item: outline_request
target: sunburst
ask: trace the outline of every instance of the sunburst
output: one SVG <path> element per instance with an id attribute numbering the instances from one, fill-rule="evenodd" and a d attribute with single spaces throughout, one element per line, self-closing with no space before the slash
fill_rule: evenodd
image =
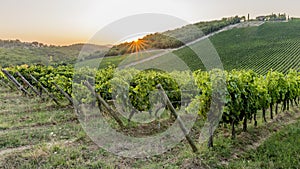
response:
<path id="1" fill-rule="evenodd" d="M 146 40 L 140 39 L 136 39 L 138 40 L 135 40 L 130 43 L 129 44 L 127 51 L 127 52 L 132 53 L 139 52 L 143 50 L 145 50 L 148 45 Z"/>

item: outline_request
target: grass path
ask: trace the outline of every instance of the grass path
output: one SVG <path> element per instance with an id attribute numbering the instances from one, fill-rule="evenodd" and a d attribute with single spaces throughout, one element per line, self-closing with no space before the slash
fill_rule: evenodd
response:
<path id="1" fill-rule="evenodd" d="M 40 98 L 33 98 L 25 97 L 17 91 L 13 91 L 0 87 L 0 103 L 1 107 L 0 112 L 0 137 L 9 136 L 3 139 L 8 139 L 12 133 L 25 133 L 29 135 L 31 131 L 45 131 L 50 128 L 53 128 L 57 126 L 62 126 L 70 124 L 78 123 L 76 115 L 74 114 L 72 110 L 64 108 L 60 108 L 53 104 L 51 101 L 47 102 L 42 101 Z M 7 147 L 9 148 L 1 147 L 5 145 L 0 138 L 0 157 L 5 154 L 13 153 L 14 152 L 18 152 L 29 149 L 33 147 L 33 145 L 27 145 L 16 147 Z M 39 140 L 42 142 L 44 140 Z"/>
<path id="2" fill-rule="evenodd" d="M 6 154 L 20 152 L 25 150 L 30 149 L 34 146 L 31 145 L 25 145 L 27 146 L 23 146 L 15 148 L 11 148 L 0 151 L 0 159 L 4 157 L 5 157 Z"/>
<path id="3" fill-rule="evenodd" d="M 230 159 L 226 159 L 226 161 L 232 161 L 239 158 L 241 156 L 250 150 L 254 150 L 258 148 L 260 146 L 274 134 L 282 129 L 286 126 L 298 122 L 300 118 L 300 113 L 299 109 L 294 109 L 295 114 L 290 114 L 289 112 L 285 112 L 276 116 L 273 120 L 270 121 L 261 128 L 259 133 L 255 133 L 257 138 L 256 141 L 255 141 L 250 144 L 249 144 L 242 149 L 238 149 L 234 150 Z M 238 139 L 252 138 L 251 133 L 243 133 L 238 136 Z M 227 162 L 223 162 L 224 164 L 228 164 Z"/>
<path id="4" fill-rule="evenodd" d="M 267 125 L 270 129 L 272 133 L 267 133 L 264 135 L 248 149 L 239 153 L 239 157 L 229 160 L 231 161 L 222 167 L 231 169 L 240 168 L 250 169 L 255 168 L 261 168 L 265 169 L 272 168 L 298 168 L 300 164 L 300 155 L 299 157 L 300 145 L 299 135 L 300 127 L 300 120 L 299 109 L 297 109 L 294 115 L 289 113 L 286 113 L 288 117 L 281 116 L 274 121 L 280 121 L 280 125 L 276 124 L 272 124 L 272 122 Z"/>

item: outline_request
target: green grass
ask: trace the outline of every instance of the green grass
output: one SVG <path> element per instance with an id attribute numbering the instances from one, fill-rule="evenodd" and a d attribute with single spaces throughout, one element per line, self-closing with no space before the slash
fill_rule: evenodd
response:
<path id="1" fill-rule="evenodd" d="M 54 141 L 73 138 L 82 132 L 81 128 L 77 121 L 77 117 L 71 109 L 59 108 L 55 106 L 53 102 L 44 102 L 39 98 L 31 98 L 22 96 L 19 92 L 15 91 L 5 90 L 1 87 L 0 94 L 0 105 L 1 103 L 0 112 L 0 150 L 22 146 L 27 145 L 33 145 L 45 142 Z"/>
<path id="2" fill-rule="evenodd" d="M 300 121 L 296 122 L 298 123 L 292 124 L 287 126 L 279 132 L 272 136 L 267 140 L 256 150 L 249 151 L 244 157 L 238 160 L 231 163 L 227 168 L 266 168 L 264 169 L 273 168 L 285 168 L 283 169 L 292 168 L 296 168 L 300 166 L 300 154 L 299 156 L 300 148 L 300 141 L 299 137 L 300 129 Z"/>
<path id="3" fill-rule="evenodd" d="M 7 149 L 30 145 L 34 146 L 29 149 L 10 153 L 0 158 L 0 166 L 4 168 L 73 168 L 150 168 L 196 168 L 200 167 L 211 168 L 221 168 L 225 167 L 238 168 L 244 164 L 240 158 L 239 161 L 234 161 L 227 166 L 222 165 L 221 161 L 225 159 L 230 159 L 235 151 L 242 149 L 247 145 L 250 145 L 261 137 L 274 132 L 274 128 L 285 125 L 285 121 L 273 123 L 271 127 L 264 124 L 260 123 L 258 129 L 249 124 L 249 130 L 246 134 L 241 131 L 241 126 L 237 127 L 238 140 L 230 140 L 230 128 L 219 128 L 216 132 L 214 145 L 213 149 L 206 148 L 206 143 L 196 143 L 200 151 L 196 154 L 192 152 L 186 140 L 179 143 L 172 149 L 162 154 L 147 158 L 137 159 L 119 157 L 100 148 L 95 145 L 86 134 L 79 123 L 73 121 L 64 122 L 73 116 L 72 111 L 66 110 L 52 110 L 38 111 L 29 113 L 23 112 L 15 106 L 15 107 L 10 106 L 0 109 L 1 118 L 5 119 L 10 123 L 10 127 L 19 126 L 19 128 L 4 131 L 0 131 L 0 151 Z M 203 125 L 203 120 L 199 119 L 190 134 L 195 142 L 198 139 L 200 130 Z M 24 97 L 20 97 L 18 102 L 20 106 L 27 104 L 34 104 L 32 99 Z M 22 115 L 35 119 L 34 121 L 12 122 L 22 117 Z M 18 92 L 11 92 L 10 97 L 18 96 Z M 143 128 L 134 125 L 133 128 L 137 130 L 144 130 Z M 55 125 L 48 125 L 44 123 L 56 121 Z M 13 110 L 11 114 L 5 112 L 6 108 Z M 5 97 L 8 90 L 0 90 Z M 6 104 L 15 99 L 5 99 Z M 36 123 L 40 123 L 42 126 L 31 126 Z M 261 155 L 265 154 L 264 150 L 259 150 Z M 276 134 L 288 138 L 288 134 L 284 135 Z M 261 121 L 260 114 L 257 120 Z M 6 123 L 4 119 L 0 124 Z M 281 138 L 275 138 L 277 141 Z M 294 133 L 300 132 L 295 130 Z M 297 125 L 300 126 L 300 121 Z"/>
<path id="4" fill-rule="evenodd" d="M 39 97 L 31 98 L 22 96 L 19 92 L 14 91 L 0 91 L 0 98 L 1 98 L 0 102 L 1 106 L 0 107 L 0 132 L 3 130 L 13 129 L 25 127 L 41 126 L 46 125 L 54 125 L 58 123 L 68 122 L 72 121 L 76 121 L 77 117 L 72 110 L 56 107 L 51 100 L 47 101 L 42 101 Z"/>
<path id="5" fill-rule="evenodd" d="M 200 152 L 196 154 L 192 152 L 186 141 L 179 143 L 171 150 L 163 154 L 144 159 L 135 159 L 118 157 L 98 147 L 79 129 L 75 125 L 73 130 L 71 125 L 62 125 L 58 124 L 57 127 L 51 127 L 47 129 L 27 131 L 15 131 L 5 135 L 0 135 L 10 141 L 0 142 L 7 147 L 16 147 L 24 145 L 35 145 L 33 148 L 19 152 L 11 153 L 3 159 L 6 162 L 2 164 L 0 159 L 0 164 L 8 168 L 35 168 L 38 166 L 41 168 L 48 168 L 52 166 L 56 168 L 114 168 L 118 166 L 122 168 L 181 168 L 193 168 L 201 166 L 209 168 L 221 168 L 220 159 L 230 158 L 234 150 L 243 148 L 245 145 L 249 145 L 254 140 L 258 138 L 262 129 L 267 130 L 272 130 L 262 125 L 261 128 L 255 129 L 250 127 L 248 136 L 243 139 L 235 140 L 231 140 L 226 133 L 228 132 L 226 128 L 217 131 L 215 142 L 215 147 L 211 149 L 206 148 L 206 143 L 201 144 L 197 144 Z M 195 141 L 198 138 L 197 133 L 203 124 L 200 119 L 195 125 L 192 136 Z M 66 143 L 63 143 L 73 138 L 77 138 L 74 142 Z M 240 128 L 237 132 L 241 133 Z M 252 141 L 246 138 L 253 139 Z M 47 143 L 48 140 L 51 144 Z"/>
<path id="6" fill-rule="evenodd" d="M 286 72 L 289 68 L 299 69 L 300 65 L 300 41 L 298 37 L 300 36 L 300 20 L 294 20 L 289 22 L 268 22 L 258 27 L 235 28 L 231 30 L 220 33 L 209 38 L 210 42 L 207 40 L 201 41 L 188 47 L 175 51 L 171 54 L 168 54 L 137 66 L 138 67 L 143 67 L 146 65 L 153 65 L 159 68 L 164 67 L 171 67 L 172 69 L 181 68 L 183 64 L 176 60 L 181 59 L 192 70 L 202 69 L 203 70 L 210 69 L 210 66 L 214 67 L 218 67 L 216 58 L 220 58 L 222 64 L 225 70 L 240 69 L 252 69 L 259 73 L 264 74 L 271 69 Z M 194 51 L 200 54 L 198 57 Z"/>
<path id="7" fill-rule="evenodd" d="M 52 126 L 44 126 L 36 128 L 37 127 L 29 127 L 18 130 L 12 130 L 8 132 L 1 132 L 0 135 L 0 150 L 3 150 L 9 148 L 14 148 L 27 145 L 35 145 L 43 143 L 60 141 L 62 140 L 66 140 L 73 139 L 80 136 L 83 131 L 80 125 L 75 123 L 65 123 L 67 124 L 63 124 Z"/>
<path id="8" fill-rule="evenodd" d="M 52 110 L 50 114 L 49 111 L 45 110 L 44 111 L 40 111 L 31 113 L 19 112 L 21 113 L 10 113 L 12 112 L 6 113 L 1 113 L 0 116 L 0 131 L 3 130 L 18 128 L 27 127 L 37 126 L 48 125 L 54 125 L 58 123 L 68 122 L 72 121 L 77 120 L 77 117 L 72 111 L 68 110 Z"/>

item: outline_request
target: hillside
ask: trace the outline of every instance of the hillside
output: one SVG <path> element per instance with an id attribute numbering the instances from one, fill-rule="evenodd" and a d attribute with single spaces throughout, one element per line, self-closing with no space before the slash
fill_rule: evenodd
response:
<path id="1" fill-rule="evenodd" d="M 81 50 L 84 45 L 85 47 L 85 53 L 82 54 L 85 59 L 92 58 L 101 54 L 104 50 L 108 50 L 106 46 L 102 46 L 90 44 L 75 44 L 68 46 L 61 46 L 47 45 L 37 42 L 22 42 L 19 40 L 0 40 L 0 59 L 1 61 L 0 66 L 4 67 L 12 65 L 29 64 L 45 64 L 45 65 L 57 63 L 72 63 L 76 61 Z"/>
<path id="2" fill-rule="evenodd" d="M 211 40 L 218 52 L 224 65 L 225 69 L 252 69 L 259 73 L 266 73 L 268 69 L 272 69 L 284 72 L 291 68 L 299 69 L 300 65 L 300 41 L 298 37 L 300 36 L 300 20 L 294 20 L 289 22 L 268 22 L 258 27 L 235 29 L 231 31 L 225 32 L 211 38 Z"/>
<path id="3" fill-rule="evenodd" d="M 149 34 L 141 38 L 137 41 L 127 42 L 115 45 L 109 50 L 106 56 L 111 56 L 120 55 L 137 52 L 145 50 L 154 49 L 163 49 L 176 48 L 182 46 L 187 43 L 195 40 L 209 34 L 219 30 L 227 26 L 236 24 L 240 22 L 243 17 L 234 16 L 234 17 L 223 18 L 220 20 L 216 20 L 204 22 L 199 22 L 192 24 L 186 25 L 182 27 L 173 30 L 169 30 L 164 32 L 158 32 L 153 34 Z"/>
<path id="4" fill-rule="evenodd" d="M 300 36 L 300 20 L 295 19 L 288 22 L 266 22 L 262 25 L 253 27 L 235 28 L 231 30 L 223 32 L 211 37 L 207 40 L 201 41 L 192 45 L 163 56 L 141 64 L 136 66 L 138 68 L 142 68 L 146 65 L 153 65 L 157 67 L 167 67 L 171 69 L 177 69 L 180 62 L 179 60 L 183 61 L 193 70 L 201 69 L 204 70 L 206 69 L 200 59 L 191 49 L 198 50 L 199 53 L 204 55 L 199 57 L 211 58 L 216 55 L 215 53 L 207 50 L 209 48 L 215 48 L 219 55 L 225 70 L 240 69 L 252 69 L 257 72 L 264 74 L 270 69 L 286 72 L 289 68 L 299 69 L 300 65 L 300 41 L 298 37 Z"/>
<path id="5" fill-rule="evenodd" d="M 206 70 L 201 60 L 191 49 L 195 50 L 204 55 L 200 57 L 210 58 L 216 56 L 216 52 L 210 52 L 215 49 L 220 58 L 225 70 L 240 69 L 252 69 L 257 72 L 264 74 L 270 69 L 286 72 L 290 68 L 299 69 L 300 56 L 299 47 L 300 43 L 298 39 L 300 30 L 300 20 L 294 18 L 288 22 L 266 22 L 259 26 L 245 26 L 249 22 L 240 23 L 241 27 L 226 31 L 213 36 L 208 39 L 198 42 L 188 47 L 181 48 L 170 53 L 145 62 L 135 66 L 137 68 L 143 68 L 147 65 L 158 67 L 167 67 L 171 70 L 177 69 L 181 70 L 179 64 L 185 63 L 191 70 L 195 70 L 199 69 Z M 0 40 L 0 58 L 2 61 L 0 66 L 5 67 L 10 65 L 31 64 L 35 64 L 39 63 L 44 64 L 71 63 L 75 62 L 84 44 L 76 44 L 68 46 L 52 46 L 46 45 L 36 42 L 28 43 L 17 40 L 11 41 Z M 122 44 L 110 48 L 103 46 L 87 44 L 84 51 L 81 65 L 93 63 L 95 61 L 99 62 L 99 56 L 103 56 L 105 51 L 109 50 L 107 55 L 110 55 L 112 51 L 126 44 Z M 232 24 L 224 19 L 220 21 L 202 22 L 197 23 L 199 27 L 211 26 L 215 25 L 216 31 L 227 24 Z M 109 64 L 117 64 L 130 55 L 121 55 L 117 56 L 111 56 L 105 59 L 105 63 L 102 67 Z M 154 38 L 153 42 L 151 41 L 152 46 L 160 42 L 157 34 L 152 34 L 144 37 L 145 39 Z M 180 35 L 179 32 L 189 28 L 187 26 L 170 31 L 165 33 L 172 33 Z M 153 56 L 151 53 L 144 56 L 139 54 L 134 57 L 138 57 L 133 60 L 134 61 Z M 185 37 L 191 40 L 190 34 Z M 202 49 L 213 49 L 210 51 Z M 168 41 L 163 43 L 168 44 Z"/>

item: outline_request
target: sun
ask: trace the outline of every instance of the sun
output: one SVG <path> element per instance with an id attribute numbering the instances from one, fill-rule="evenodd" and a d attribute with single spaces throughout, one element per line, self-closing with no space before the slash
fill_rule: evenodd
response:
<path id="1" fill-rule="evenodd" d="M 130 43 L 129 44 L 127 51 L 131 53 L 139 52 L 146 49 L 148 45 L 147 43 L 148 42 L 142 39 L 137 39 L 135 40 L 134 40 Z"/>

